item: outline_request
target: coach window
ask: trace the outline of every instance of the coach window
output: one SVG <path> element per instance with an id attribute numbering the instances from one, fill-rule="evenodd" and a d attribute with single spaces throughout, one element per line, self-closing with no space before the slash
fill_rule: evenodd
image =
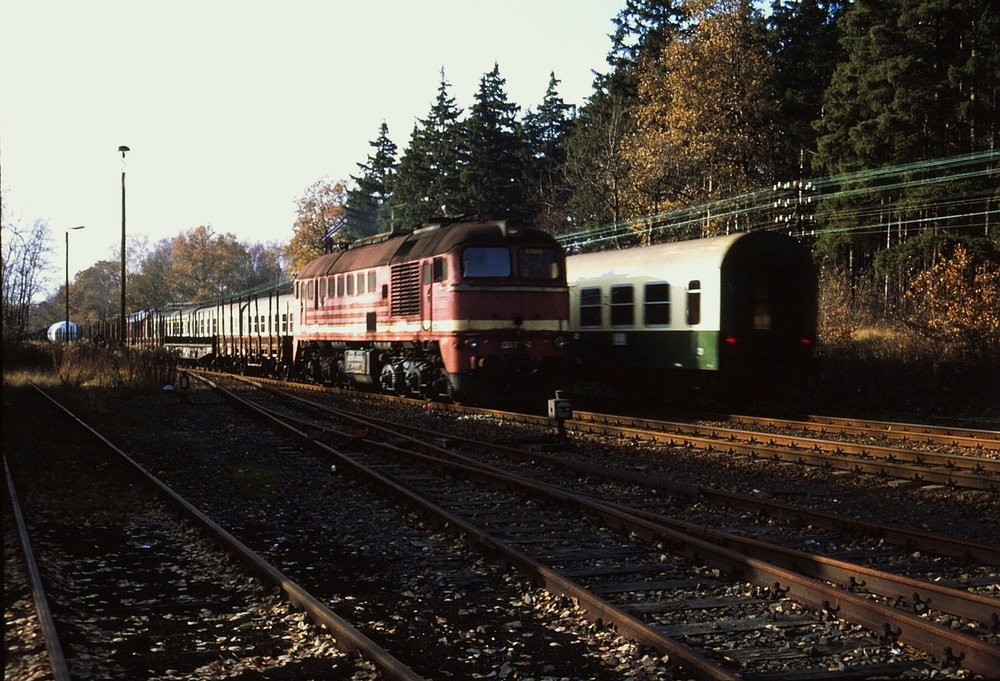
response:
<path id="1" fill-rule="evenodd" d="M 581 327 L 600 327 L 602 323 L 601 304 L 601 290 L 598 286 L 593 288 L 582 288 L 580 292 L 580 323 Z"/>
<path id="2" fill-rule="evenodd" d="M 511 276 L 511 266 L 510 253 L 506 247 L 469 247 L 463 252 L 462 261 L 463 277 L 470 278 L 505 278 Z"/>
<path id="3" fill-rule="evenodd" d="M 771 329 L 771 308 L 769 290 L 767 279 L 759 272 L 754 274 L 752 281 L 753 317 L 753 329 L 760 330 L 766 331 Z"/>
<path id="4" fill-rule="evenodd" d="M 346 295 L 354 295 L 355 276 L 353 273 L 346 275 Z"/>
<path id="5" fill-rule="evenodd" d="M 344 275 L 339 275 L 337 278 L 337 296 L 340 297 L 344 296 L 345 286 Z"/>
<path id="6" fill-rule="evenodd" d="M 619 327 L 634 325 L 634 287 L 630 285 L 611 286 L 611 306 L 610 310 L 612 326 Z"/>
<path id="7" fill-rule="evenodd" d="M 691 326 L 698 325 L 700 321 L 701 314 L 700 305 L 701 292 L 700 287 L 700 280 L 689 281 L 687 293 L 687 324 Z"/>
<path id="8" fill-rule="evenodd" d="M 359 272 L 357 275 L 357 293 L 361 294 L 365 293 L 365 288 L 366 278 L 364 272 Z"/>
<path id="9" fill-rule="evenodd" d="M 371 292 L 375 292 L 377 289 L 377 283 L 376 272 L 373 270 L 368 273 L 368 290 Z"/>
<path id="10" fill-rule="evenodd" d="M 646 283 L 644 291 L 644 322 L 646 326 L 666 326 L 670 324 L 670 287 L 668 283 Z"/>

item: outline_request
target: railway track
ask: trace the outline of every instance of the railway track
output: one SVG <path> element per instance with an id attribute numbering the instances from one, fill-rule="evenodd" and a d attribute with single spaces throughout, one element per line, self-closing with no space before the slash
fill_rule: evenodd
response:
<path id="1" fill-rule="evenodd" d="M 978 490 L 1000 490 L 1000 431 L 817 416 L 804 416 L 797 420 L 734 415 L 703 414 L 690 416 L 699 421 L 725 422 L 739 427 L 661 420 L 575 410 L 572 418 L 565 422 L 565 428 L 586 435 L 602 436 L 637 442 L 648 442 L 670 447 L 691 447 L 728 457 L 741 456 L 748 458 L 809 465 L 830 469 L 909 481 L 919 484 L 935 484 Z M 458 405 L 435 404 L 433 408 L 460 415 L 490 415 L 500 419 L 542 427 L 551 426 L 551 420 L 547 416 Z M 371 394 L 370 399 L 420 404 L 417 400 Z"/>
<path id="2" fill-rule="evenodd" d="M 796 463 L 925 483 L 984 490 L 1000 489 L 1000 447 L 992 438 L 992 433 L 985 431 L 983 436 L 963 438 L 961 446 L 968 448 L 965 453 L 944 452 L 927 449 L 916 450 L 902 447 L 815 437 L 816 431 L 810 431 L 809 436 L 709 426 L 589 413 L 577 413 L 565 423 L 566 428 L 580 433 L 640 442 L 644 441 L 670 447 L 692 447 L 729 457 L 742 456 L 749 458 Z M 504 414 L 504 417 L 542 425 L 547 420 L 540 416 Z M 959 440 L 950 437 L 949 445 L 956 446 Z M 840 436 L 846 430 L 838 429 L 832 433 Z"/>
<path id="3" fill-rule="evenodd" d="M 778 548 L 756 539 L 737 538 L 730 530 L 714 530 L 643 509 L 676 506 L 672 499 L 632 496 L 624 503 L 599 500 L 592 491 L 570 490 L 561 483 L 539 482 L 540 470 L 530 472 L 531 479 L 463 458 L 456 460 L 455 448 L 485 449 L 438 433 L 412 434 L 407 435 L 406 449 L 420 449 L 420 453 L 405 454 L 410 461 L 421 460 L 420 466 L 401 474 L 399 456 L 405 456 L 399 443 L 383 445 L 391 450 L 391 468 L 404 479 L 403 486 L 423 490 L 422 495 L 462 515 L 447 522 L 468 524 L 467 532 L 486 533 L 494 541 L 491 530 L 520 545 L 532 546 L 532 555 L 558 568 L 559 577 L 567 580 L 576 597 L 626 593 L 636 601 L 617 609 L 600 599 L 591 607 L 665 652 L 674 638 L 698 640 L 701 647 L 723 628 L 729 639 L 713 652 L 718 661 L 746 676 L 765 678 L 788 673 L 775 667 L 804 663 L 803 658 L 832 667 L 845 667 L 844 656 L 801 642 L 784 641 L 776 658 L 749 645 L 731 646 L 741 631 L 759 631 L 760 623 L 776 613 L 795 612 L 797 617 L 810 610 L 816 615 L 808 624 L 796 621 L 778 630 L 807 630 L 806 639 L 827 620 L 851 619 L 867 630 L 881 630 L 882 641 L 891 651 L 886 660 L 901 654 L 900 641 L 929 650 L 944 666 L 961 660 L 981 673 L 997 664 L 997 599 L 950 588 L 938 590 L 928 582 L 806 553 L 801 549 Z M 451 460 L 450 475 L 476 479 L 485 477 L 502 486 L 522 485 L 529 499 L 539 495 L 565 503 L 569 499 L 613 528 L 627 527 L 632 534 L 656 541 L 655 551 L 675 551 L 694 564 L 688 567 L 692 572 L 665 572 L 657 562 L 676 566 L 678 559 L 661 554 L 658 559 L 632 543 L 607 545 L 610 535 L 606 528 L 583 533 L 601 538 L 596 547 L 574 548 L 578 558 L 569 559 L 562 548 L 537 549 L 546 542 L 579 544 L 581 521 L 553 514 L 554 520 L 547 517 L 549 509 L 521 517 L 524 496 L 514 495 L 511 500 L 497 506 L 493 496 L 479 489 L 466 497 L 438 476 L 428 476 L 424 466 L 442 466 L 441 460 Z M 392 440 L 407 429 L 397 424 L 382 425 L 364 419 L 354 422 L 353 433 L 338 436 L 352 447 L 351 461 L 365 455 L 355 454 L 359 439 L 369 445 L 373 428 Z M 690 620 L 692 610 L 700 609 L 712 612 L 704 623 L 678 625 L 663 621 L 667 612 Z M 727 582 L 723 577 L 715 590 L 705 587 L 705 574 L 718 581 L 725 572 L 754 578 L 749 582 Z M 627 495 L 625 486 L 609 490 L 607 480 L 592 483 L 621 501 Z M 665 591 L 684 590 L 685 584 L 696 591 L 685 593 L 683 607 L 664 595 Z M 730 612 L 736 604 L 752 611 L 729 622 L 719 613 Z M 311 437 L 332 433 L 314 421 L 296 426 L 314 431 Z M 982 586 L 995 590 L 998 581 L 994 570 L 982 574 Z M 599 569 L 586 561 L 601 555 L 615 567 Z M 839 545 L 838 552 L 869 551 L 871 547 Z M 639 578 L 623 585 L 619 576 L 630 572 Z M 648 620 L 654 621 L 653 633 L 640 626 Z M 898 596 L 913 588 L 911 602 Z M 888 664 L 885 673 L 899 672 L 901 667 Z M 732 604 L 719 594 L 738 595 Z M 703 663 L 697 660 L 686 663 L 695 670 Z M 582 593 L 574 580 L 588 582 Z M 653 485 L 654 490 L 668 489 L 670 485 Z M 627 483 L 632 487 L 640 486 L 634 477 Z M 596 476 L 599 472 L 591 466 L 587 475 Z M 982 546 L 984 557 L 994 547 Z M 794 543 L 816 541 L 799 537 Z M 672 649 L 673 656 L 687 654 Z M 790 534 L 785 527 L 784 544 Z M 648 590 L 651 583 L 662 588 Z M 313 403 L 307 409 L 322 409 Z M 795 599 L 785 601 L 790 591 Z M 829 634 L 819 637 L 829 643 Z M 615 556 L 626 556 L 623 564 Z"/>
<path id="4" fill-rule="evenodd" d="M 198 390 L 188 401 L 165 395 L 149 401 L 140 412 L 126 399 L 124 410 L 116 410 L 113 421 L 130 423 L 119 435 L 136 461 L 141 459 L 154 474 L 219 519 L 240 539 L 284 573 L 283 586 L 298 583 L 404 663 L 410 672 L 424 678 L 467 678 L 514 674 L 609 680 L 623 677 L 674 678 L 675 665 L 654 657 L 645 649 L 608 628 L 588 623 L 572 600 L 538 590 L 513 571 L 482 556 L 393 502 L 375 497 L 356 478 L 322 464 L 265 427 L 248 422 L 208 390 Z M 243 661 L 250 652 L 229 651 L 219 656 Z M 196 671 L 180 663 L 172 676 L 179 678 Z M 326 674 L 314 673 L 307 678 L 328 678 Z M 382 669 L 382 678 L 396 678 Z"/>
<path id="5" fill-rule="evenodd" d="M 5 445 L 8 499 L 18 523 L 23 559 L 19 564 L 34 594 L 53 678 L 200 678 L 247 673 L 297 673 L 358 678 L 420 678 L 172 491 L 40 389 L 55 423 L 66 426 L 31 435 L 38 440 Z M 9 474 L 7 449 L 16 451 L 15 475 Z M 20 478 L 21 495 L 15 489 L 14 477 Z M 307 612 L 319 626 L 308 625 Z M 42 399 L 32 407 L 45 409 Z M 258 575 L 250 577 L 240 565 Z"/>

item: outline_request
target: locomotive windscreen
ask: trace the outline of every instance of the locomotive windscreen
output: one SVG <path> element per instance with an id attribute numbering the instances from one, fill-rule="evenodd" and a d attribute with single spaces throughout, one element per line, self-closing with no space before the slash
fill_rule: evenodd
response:
<path id="1" fill-rule="evenodd" d="M 558 279 L 560 274 L 559 264 L 560 260 L 560 254 L 557 250 L 549 248 L 521 248 L 518 253 L 518 265 L 520 277 L 524 279 Z"/>
<path id="2" fill-rule="evenodd" d="M 510 253 L 506 247 L 470 247 L 463 252 L 462 259 L 463 276 L 467 278 L 496 278 L 509 277 L 512 273 Z"/>

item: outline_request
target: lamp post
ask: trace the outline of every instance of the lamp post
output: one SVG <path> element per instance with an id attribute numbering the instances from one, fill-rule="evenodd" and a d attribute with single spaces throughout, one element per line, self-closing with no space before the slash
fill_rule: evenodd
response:
<path id="1" fill-rule="evenodd" d="M 65 324 L 66 342 L 72 340 L 70 328 L 69 303 L 70 303 L 69 282 L 69 232 L 85 228 L 85 226 L 78 226 L 66 230 L 65 234 L 66 260 L 66 278 L 65 301 Z"/>
<path id="2" fill-rule="evenodd" d="M 122 156 L 121 188 L 122 200 L 122 218 L 121 241 L 121 295 L 120 306 L 121 314 L 119 343 L 124 344 L 126 340 L 126 332 L 127 328 L 126 319 L 126 213 L 125 190 L 125 153 L 130 151 L 129 147 L 122 145 L 118 149 Z"/>

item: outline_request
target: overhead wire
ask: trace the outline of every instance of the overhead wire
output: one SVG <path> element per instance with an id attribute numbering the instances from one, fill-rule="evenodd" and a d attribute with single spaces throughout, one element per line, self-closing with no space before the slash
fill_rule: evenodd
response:
<path id="1" fill-rule="evenodd" d="M 569 250 L 598 248 L 641 237 L 651 241 L 706 224 L 718 226 L 712 233 L 733 231 L 797 229 L 800 234 L 846 233 L 865 234 L 883 232 L 888 228 L 907 229 L 937 223 L 956 229 L 996 223 L 1000 217 L 1000 185 L 982 182 L 1000 176 L 1000 150 L 978 152 L 782 183 L 748 192 L 560 235 L 555 238 Z M 939 188 L 953 185 L 960 194 L 943 194 Z M 935 193 L 924 197 L 913 190 L 925 187 Z M 814 225 L 809 229 L 802 229 L 806 223 Z"/>

